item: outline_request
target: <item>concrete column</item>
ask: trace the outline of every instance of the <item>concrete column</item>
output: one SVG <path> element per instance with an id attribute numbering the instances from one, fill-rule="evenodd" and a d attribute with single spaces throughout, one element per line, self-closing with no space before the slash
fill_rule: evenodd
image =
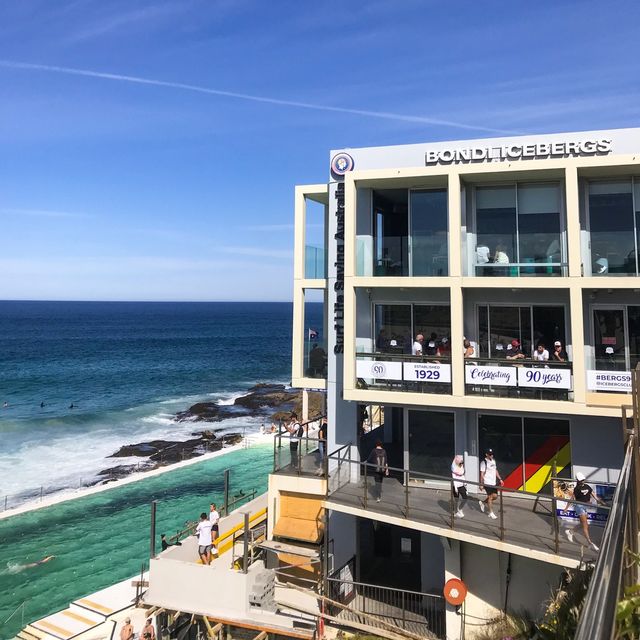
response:
<path id="1" fill-rule="evenodd" d="M 445 584 L 449 579 L 453 578 L 462 579 L 461 572 L 461 553 L 459 541 L 445 538 L 440 538 L 444 547 L 445 570 L 444 580 Z M 461 632 L 462 616 L 456 611 L 456 607 L 446 604 L 445 620 L 446 622 L 446 636 L 447 640 L 459 640 Z"/>
<path id="2" fill-rule="evenodd" d="M 458 173 L 452 171 L 448 176 L 448 213 L 449 227 L 448 231 L 449 245 L 449 276 L 456 277 L 460 277 L 462 273 L 462 262 L 461 249 L 462 245 L 461 234 L 461 222 L 462 218 L 461 205 L 461 199 L 460 178 Z"/>
<path id="3" fill-rule="evenodd" d="M 309 418 L 309 393 L 307 389 L 303 389 L 302 394 L 302 422 L 307 422 Z"/>
<path id="4" fill-rule="evenodd" d="M 579 210 L 579 195 L 577 170 L 576 166 L 566 166 L 565 171 L 566 221 L 567 239 L 567 245 L 569 260 L 569 276 L 572 278 L 580 278 L 582 275 L 581 240 Z"/>
<path id="5" fill-rule="evenodd" d="M 451 333 L 451 356 L 452 378 L 452 389 L 453 395 L 461 397 L 465 395 L 464 382 L 464 357 L 462 345 L 463 345 L 464 331 L 463 296 L 461 286 L 457 283 L 452 285 L 450 289 Z"/>
<path id="6" fill-rule="evenodd" d="M 572 349 L 573 382 L 574 394 L 574 402 L 586 404 L 586 369 L 585 348 L 582 346 L 585 345 L 582 291 L 579 281 L 575 280 L 572 284 L 569 292 L 570 300 L 570 317 Z"/>

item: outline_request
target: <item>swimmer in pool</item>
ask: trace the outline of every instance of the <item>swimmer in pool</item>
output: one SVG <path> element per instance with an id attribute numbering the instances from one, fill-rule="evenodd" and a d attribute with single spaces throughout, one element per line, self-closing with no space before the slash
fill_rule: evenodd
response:
<path id="1" fill-rule="evenodd" d="M 36 562 L 30 563 L 29 563 L 23 566 L 26 568 L 30 568 L 35 567 L 39 565 L 44 564 L 48 562 L 56 557 L 55 555 L 50 555 Z"/>

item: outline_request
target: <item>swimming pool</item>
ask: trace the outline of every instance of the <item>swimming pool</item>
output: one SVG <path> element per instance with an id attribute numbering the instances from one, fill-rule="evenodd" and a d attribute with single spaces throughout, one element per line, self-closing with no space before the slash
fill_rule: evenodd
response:
<path id="1" fill-rule="evenodd" d="M 25 600 L 24 624 L 66 607 L 73 600 L 139 573 L 142 561 L 149 561 L 150 502 L 157 499 L 157 533 L 173 534 L 183 526 L 186 520 L 195 520 L 202 511 L 207 511 L 210 501 L 223 502 L 223 471 L 231 468 L 231 494 L 257 489 L 259 493 L 265 491 L 273 462 L 271 444 L 260 444 L 248 449 L 236 451 L 190 466 L 97 494 L 79 498 L 0 521 L 0 624 Z M 21 615 L 17 614 L 7 625 L 0 627 L 0 639 L 11 638 L 21 627 Z M 48 555 L 56 555 L 55 560 L 40 566 L 25 569 L 25 564 L 36 561 Z"/>

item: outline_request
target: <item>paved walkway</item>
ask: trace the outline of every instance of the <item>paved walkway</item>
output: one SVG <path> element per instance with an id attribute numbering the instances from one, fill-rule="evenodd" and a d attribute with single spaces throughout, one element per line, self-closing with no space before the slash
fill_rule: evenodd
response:
<path id="1" fill-rule="evenodd" d="M 376 502 L 373 492 L 373 481 L 369 480 L 366 509 L 368 513 L 406 519 L 406 526 L 411 527 L 411 520 L 440 528 L 439 535 L 447 536 L 451 530 L 469 534 L 469 542 L 482 544 L 482 540 L 509 543 L 522 547 L 524 556 L 527 549 L 555 555 L 555 539 L 553 525 L 551 499 L 546 495 L 537 500 L 504 492 L 503 509 L 504 536 L 501 541 L 499 500 L 495 500 L 496 521 L 480 510 L 477 498 L 470 496 L 464 509 L 464 518 L 454 518 L 452 528 L 450 490 L 413 486 L 407 490 L 396 478 L 384 478 L 381 502 Z M 338 490 L 334 479 L 328 501 L 328 507 L 343 505 L 351 508 L 365 509 L 365 493 L 363 481 L 343 483 Z M 570 543 L 564 533 L 564 528 L 574 526 L 558 519 L 559 532 L 558 536 L 559 556 L 573 560 L 595 560 L 597 553 L 586 547 L 586 541 L 581 533 L 574 533 L 575 543 Z M 599 545 L 604 527 L 591 525 L 590 530 L 591 539 Z M 407 512 L 407 492 L 409 508 Z M 482 500 L 487 496 L 481 494 Z"/>

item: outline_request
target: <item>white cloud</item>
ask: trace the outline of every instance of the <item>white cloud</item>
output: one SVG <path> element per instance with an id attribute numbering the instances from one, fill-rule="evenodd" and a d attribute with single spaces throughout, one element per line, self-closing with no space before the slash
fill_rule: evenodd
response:
<path id="1" fill-rule="evenodd" d="M 221 90 L 195 85 L 177 82 L 172 82 L 127 75 L 101 72 L 92 70 L 21 62 L 8 60 L 0 60 L 0 66 L 5 68 L 65 74 L 169 88 L 272 105 L 328 112 L 354 115 L 419 124 L 445 126 L 467 130 L 505 134 L 512 134 L 512 131 L 454 121 L 428 116 L 418 116 L 382 111 L 377 111 L 320 104 L 254 95 L 245 93 Z"/>
<path id="2" fill-rule="evenodd" d="M 33 209 L 11 208 L 0 209 L 0 215 L 8 215 L 36 217 L 59 218 L 86 218 L 93 217 L 88 214 L 76 212 L 59 211 L 55 210 Z"/>

